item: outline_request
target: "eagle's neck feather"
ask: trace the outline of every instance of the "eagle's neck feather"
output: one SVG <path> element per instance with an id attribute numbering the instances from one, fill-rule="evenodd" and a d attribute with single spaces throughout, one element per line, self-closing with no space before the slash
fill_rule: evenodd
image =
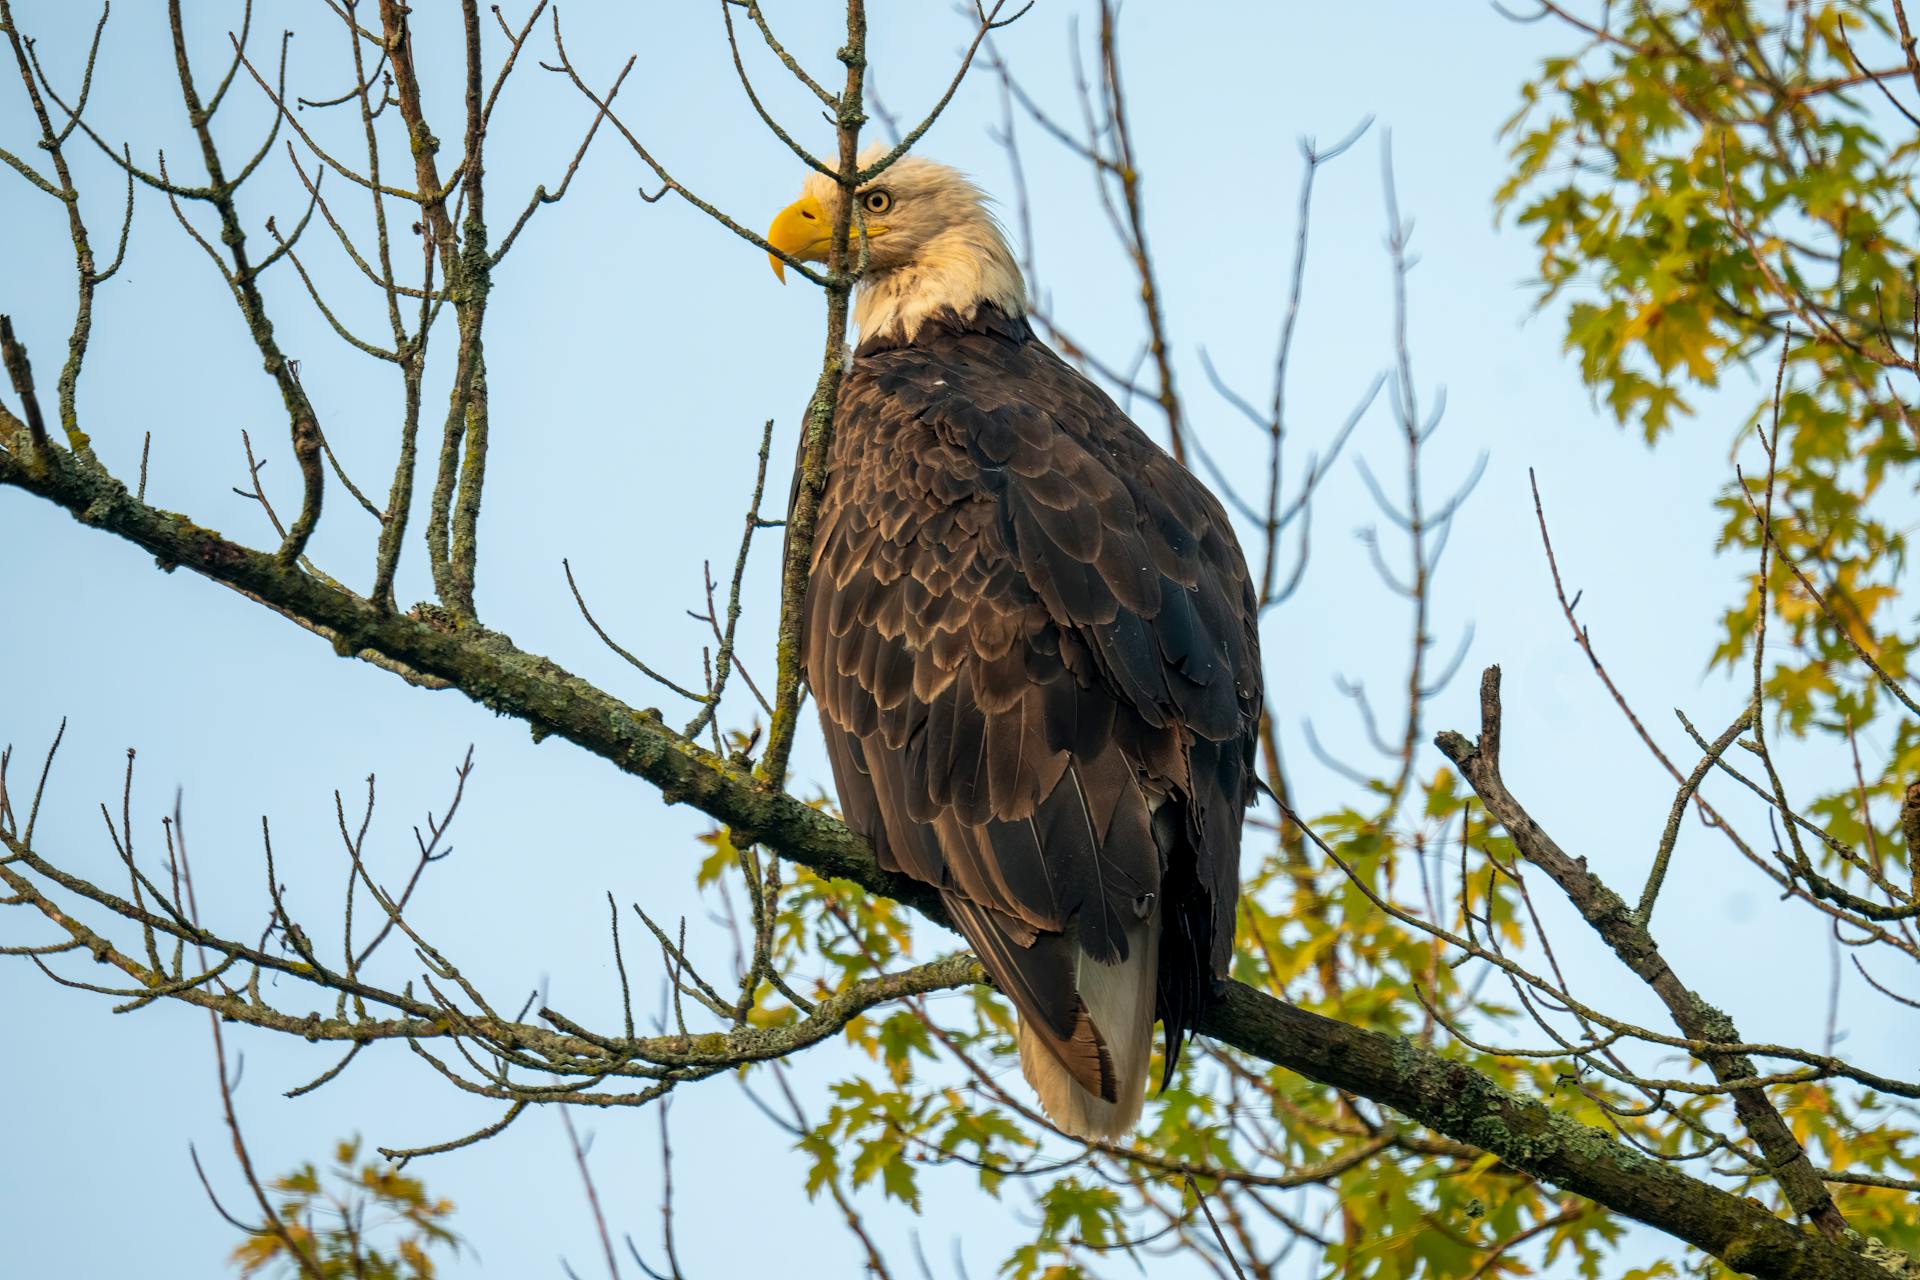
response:
<path id="1" fill-rule="evenodd" d="M 964 322 L 971 321 L 983 306 L 990 306 L 1013 319 L 1026 315 L 1026 289 L 1021 272 L 1002 236 L 991 223 L 958 226 L 928 241 L 908 264 L 860 280 L 852 313 L 863 342 L 912 343 L 928 320 L 941 315 L 956 316 Z"/>

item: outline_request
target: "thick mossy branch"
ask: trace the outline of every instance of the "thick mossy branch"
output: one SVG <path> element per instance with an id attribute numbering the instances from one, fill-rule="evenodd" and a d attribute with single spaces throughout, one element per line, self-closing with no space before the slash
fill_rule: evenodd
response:
<path id="1" fill-rule="evenodd" d="M 233 587 L 306 625 L 326 628 L 342 655 L 385 659 L 426 677 L 445 681 L 490 709 L 526 721 L 538 736 L 560 735 L 657 786 L 669 803 L 689 803 L 754 840 L 806 852 L 794 858 L 821 875 L 849 878 L 945 922 L 937 894 L 916 882 L 878 870 L 867 842 L 827 815 L 786 794 L 759 788 L 745 771 L 682 737 L 664 724 L 657 710 L 632 708 L 546 659 L 519 649 L 504 635 L 452 619 L 442 610 L 424 606 L 407 615 L 384 612 L 365 599 L 201 527 L 186 517 L 142 504 L 112 475 L 51 449 L 42 467 L 30 469 L 24 456 L 0 451 L 0 483 L 27 490 L 58 504 L 79 521 L 114 534 L 151 552 L 165 570 L 184 566 Z"/>
<path id="2" fill-rule="evenodd" d="M 946 923 L 936 894 L 925 886 L 879 868 L 867 842 L 838 821 L 782 792 L 761 788 L 747 773 L 666 728 L 656 711 L 633 709 L 540 656 L 521 651 L 504 636 L 427 609 L 400 616 L 171 513 L 146 505 L 100 468 L 53 449 L 31 470 L 20 454 L 0 449 L 0 483 L 38 495 L 80 521 L 145 548 L 166 568 L 183 566 L 243 591 L 311 626 L 327 627 L 342 654 L 377 657 L 449 683 L 492 710 L 522 719 L 539 735 L 559 735 L 655 785 L 670 803 L 686 802 L 818 874 L 847 879 Z M 1688 1176 L 1487 1077 L 1410 1042 L 1308 1013 L 1241 984 L 1225 983 L 1197 1026 L 1200 1032 L 1249 1054 L 1386 1105 L 1444 1135 L 1486 1150 L 1508 1164 L 1707 1250 L 1738 1271 L 1784 1280 L 1885 1280 L 1887 1272 L 1841 1245 L 1801 1231 L 1758 1205 Z M 0 434 L 24 442 L 24 425 L 0 419 Z"/>
<path id="3" fill-rule="evenodd" d="M 1822 1277 L 1887 1280 L 1887 1272 L 1845 1248 L 1771 1215 L 1758 1205 L 1681 1173 L 1674 1165 L 1644 1156 L 1601 1130 L 1582 1125 L 1538 1100 L 1504 1089 L 1474 1069 L 1401 1038 L 1361 1029 L 1296 1008 L 1239 983 L 1226 983 L 1200 1021 L 1199 1032 L 1314 1079 L 1385 1105 L 1447 1136 L 1481 1148 L 1510 1165 L 1710 1252 L 1735 1271 L 1765 1277 Z"/>

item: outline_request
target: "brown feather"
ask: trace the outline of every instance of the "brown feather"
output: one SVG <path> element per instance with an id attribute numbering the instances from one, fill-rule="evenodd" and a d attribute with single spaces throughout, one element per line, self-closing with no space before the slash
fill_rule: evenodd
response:
<path id="1" fill-rule="evenodd" d="M 845 819 L 872 840 L 884 865 L 939 888 L 957 925 L 1022 1018 L 1022 1061 L 1055 1120 L 1107 1133 L 1133 1123 L 1151 1013 L 1165 1023 L 1169 1074 L 1206 993 L 1231 959 L 1241 825 L 1254 791 L 1254 732 L 1262 696 L 1252 582 L 1221 505 L 1094 386 L 1035 339 L 1026 323 L 984 306 L 973 319 L 928 322 L 912 341 L 863 344 L 843 380 L 802 628 L 804 669 L 820 710 Z M 1141 979 L 1152 985 L 1151 1010 L 1131 1004 Z"/>

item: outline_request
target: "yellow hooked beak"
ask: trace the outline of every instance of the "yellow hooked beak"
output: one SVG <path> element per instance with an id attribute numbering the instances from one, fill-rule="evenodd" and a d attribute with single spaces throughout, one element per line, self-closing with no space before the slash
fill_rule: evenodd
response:
<path id="1" fill-rule="evenodd" d="M 832 236 L 832 222 L 820 202 L 811 195 L 806 195 L 784 209 L 776 216 L 767 233 L 767 242 L 780 253 L 802 261 L 825 261 Z M 769 253 L 769 260 L 777 277 L 784 283 L 784 263 L 778 254 Z M 887 227 L 869 224 L 863 232 L 869 239 L 885 234 Z M 853 230 L 855 237 L 862 233 L 857 225 Z"/>

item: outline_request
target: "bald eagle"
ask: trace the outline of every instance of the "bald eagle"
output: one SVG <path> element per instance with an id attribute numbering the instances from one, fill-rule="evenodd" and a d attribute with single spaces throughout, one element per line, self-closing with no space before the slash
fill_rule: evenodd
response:
<path id="1" fill-rule="evenodd" d="M 856 248 L 868 257 L 852 309 L 860 340 L 842 381 L 802 620 L 804 675 L 817 702 L 842 811 L 885 866 L 932 886 L 1018 1016 L 1022 1070 L 1055 1125 L 1074 1135 L 1115 1139 L 1131 1132 L 1142 1110 L 1156 1019 L 1165 1024 L 1164 1087 L 1205 996 L 1231 959 L 1243 817 L 1253 797 L 1256 722 L 1262 705 L 1256 602 L 1243 556 L 1221 504 L 1100 390 L 1036 337 L 1028 322 L 1025 282 L 984 194 L 955 169 L 909 154 L 857 191 Z M 799 260 L 825 260 L 841 188 L 817 172 L 769 228 L 768 243 Z"/>

